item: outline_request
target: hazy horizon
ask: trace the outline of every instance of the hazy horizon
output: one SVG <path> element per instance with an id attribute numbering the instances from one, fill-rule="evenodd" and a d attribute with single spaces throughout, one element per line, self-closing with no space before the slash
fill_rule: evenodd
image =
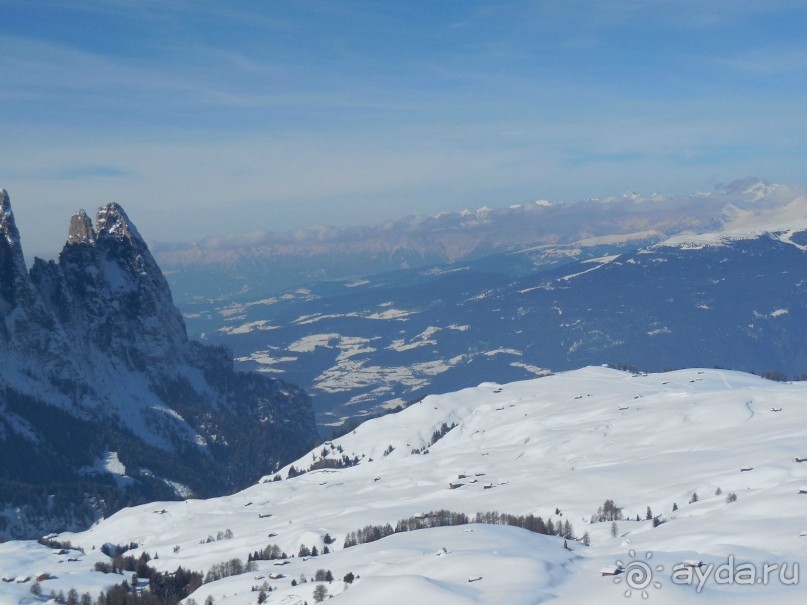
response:
<path id="1" fill-rule="evenodd" d="M 180 239 L 163 240 L 152 237 L 146 232 L 141 233 L 147 243 L 161 253 L 167 252 L 175 245 L 180 247 L 212 240 L 237 241 L 239 237 L 245 237 L 244 244 L 248 243 L 250 238 L 244 236 L 294 234 L 295 238 L 300 231 L 314 231 L 357 227 L 378 228 L 388 222 L 403 221 L 410 217 L 436 217 L 443 214 L 459 214 L 464 211 L 480 211 L 484 206 L 447 210 L 439 210 L 435 212 L 398 214 L 377 220 L 367 219 L 363 221 L 358 217 L 330 223 L 318 222 L 292 224 L 284 228 L 262 227 L 258 225 L 246 225 L 239 231 L 218 231 Z M 641 198 L 648 199 L 658 194 L 667 199 L 679 197 L 683 198 L 696 194 L 707 194 L 715 192 L 726 186 L 748 180 L 770 183 L 767 179 L 749 176 L 740 178 L 728 183 L 716 183 L 711 191 L 693 191 L 674 193 L 661 191 L 647 192 L 626 191 L 619 195 L 607 196 L 594 196 L 586 199 L 564 200 L 554 200 L 539 196 L 533 199 L 516 202 L 515 205 L 527 205 L 538 202 L 549 202 L 553 204 L 574 206 L 590 201 L 601 201 L 605 203 L 627 196 L 637 195 Z M 61 251 L 67 238 L 71 213 L 64 216 L 64 237 L 47 243 L 54 244 L 51 249 L 35 250 L 27 243 L 25 222 L 20 226 L 13 194 L 8 192 L 19 229 L 27 264 L 32 266 L 35 256 L 46 260 L 55 259 Z M 801 184 L 777 183 L 785 186 L 784 192 L 792 192 L 797 197 L 804 188 Z M 505 203 L 500 205 L 486 206 L 489 210 L 500 211 L 512 208 L 514 204 Z M 95 224 L 96 206 L 82 206 Z M 131 214 L 130 218 L 136 225 L 140 225 L 137 216 Z M 124 206 L 124 210 L 130 215 L 128 208 Z"/>
<path id="2" fill-rule="evenodd" d="M 752 174 L 778 183 L 803 183 L 807 46 L 803 32 L 807 7 L 796 1 L 709 2 L 669 1 L 649 6 L 626 0 L 548 3 L 322 3 L 317 1 L 272 3 L 162 2 L 48 0 L 36 3 L 5 1 L 0 122 L 6 143 L 0 152 L 0 185 L 9 191 L 28 257 L 53 257 L 64 243 L 70 214 L 83 207 L 89 212 L 111 200 L 121 203 L 149 241 L 176 242 L 265 229 L 283 231 L 316 225 L 376 224 L 397 217 L 524 203 L 540 198 L 566 202 L 627 192 L 687 194 Z"/>

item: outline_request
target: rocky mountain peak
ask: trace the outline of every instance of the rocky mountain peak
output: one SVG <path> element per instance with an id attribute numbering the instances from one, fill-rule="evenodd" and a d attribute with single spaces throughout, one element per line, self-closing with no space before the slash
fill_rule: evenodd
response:
<path id="1" fill-rule="evenodd" d="M 94 231 L 91 218 L 82 209 L 71 217 L 68 240 L 59 258 L 58 267 L 46 271 L 35 268 L 35 279 L 51 312 L 65 319 L 67 330 L 79 338 L 91 341 L 108 355 L 112 354 L 124 361 L 126 365 L 141 370 L 151 366 L 173 365 L 177 350 L 188 341 L 182 314 L 174 306 L 169 287 L 143 239 L 123 208 L 115 202 L 98 208 Z"/>
<path id="2" fill-rule="evenodd" d="M 111 203 L 98 209 L 96 216 L 97 235 L 99 239 L 104 236 L 110 236 L 120 241 L 126 240 L 130 243 L 144 243 L 137 229 L 131 221 L 122 207 L 116 203 Z"/>
<path id="3" fill-rule="evenodd" d="M 11 206 L 9 195 L 4 189 L 0 189 L 0 241 L 0 310 L 4 315 L 17 305 L 19 300 L 31 300 L 31 288 L 20 241 L 20 236 L 16 224 Z"/>
<path id="4" fill-rule="evenodd" d="M 67 243 L 68 245 L 83 244 L 91 244 L 95 242 L 96 235 L 90 218 L 83 208 L 71 217 Z"/>
<path id="5" fill-rule="evenodd" d="M 4 189 L 0 189 L 0 231 L 9 246 L 15 247 L 19 247 L 19 232 L 16 225 L 8 193 Z"/>
<path id="6" fill-rule="evenodd" d="M 0 368 L 0 532 L 4 535 L 41 535 L 56 528 L 92 522 L 97 511 L 108 515 L 126 502 L 220 494 L 241 488 L 306 451 L 317 438 L 309 400 L 297 387 L 261 375 L 236 372 L 230 352 L 188 340 L 183 317 L 174 305 L 169 286 L 138 231 L 119 204 L 108 204 L 97 211 L 96 227 L 83 209 L 72 216 L 67 241 L 57 261 L 36 260 L 29 274 L 7 192 L 0 190 Z M 64 495 L 74 507 L 57 519 L 47 503 L 47 497 L 28 497 L 32 493 Z M 128 472 L 122 481 L 102 464 L 112 450 Z M 53 438 L 61 429 L 70 439 Z M 15 509 L 13 520 L 4 513 Z"/>

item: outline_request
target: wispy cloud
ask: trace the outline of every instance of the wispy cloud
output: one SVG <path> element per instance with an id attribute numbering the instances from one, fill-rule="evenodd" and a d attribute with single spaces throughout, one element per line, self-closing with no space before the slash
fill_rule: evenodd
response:
<path id="1" fill-rule="evenodd" d="M 749 74 L 758 75 L 807 74 L 807 47 L 765 47 L 744 52 L 731 57 L 714 59 L 714 62 L 719 66 Z"/>
<path id="2" fill-rule="evenodd" d="M 129 170 L 114 166 L 99 164 L 87 164 L 89 165 L 72 166 L 63 168 L 41 175 L 41 178 L 47 179 L 64 180 L 73 180 L 93 178 L 111 178 L 131 176 L 132 172 Z"/>
<path id="3" fill-rule="evenodd" d="M 279 229 L 312 221 L 379 220 L 398 214 L 511 203 L 538 197 L 570 199 L 643 188 L 689 191 L 715 179 L 728 181 L 747 172 L 783 181 L 803 172 L 807 57 L 798 17 L 807 18 L 803 2 L 780 0 L 658 0 L 570 0 L 556 3 L 503 1 L 369 3 L 352 0 L 336 3 L 319 0 L 229 3 L 185 0 L 6 0 L 1 54 L 0 129 L 13 145 L 0 145 L 0 179 L 16 199 L 38 200 L 17 211 L 45 230 L 46 221 L 33 210 L 45 200 L 68 206 L 57 214 L 114 199 L 127 203 L 146 231 L 161 239 L 199 237 L 253 211 L 252 225 Z M 176 216 L 188 234 L 164 232 Z M 61 217 L 53 233 L 65 230 Z"/>
<path id="4" fill-rule="evenodd" d="M 5 86 L 2 94 L 11 89 L 12 95 L 25 97 L 29 99 L 48 99 L 53 101 L 56 109 L 60 103 L 70 102 L 72 97 L 81 96 L 87 101 L 98 103 L 110 98 L 125 102 L 137 103 L 145 93 L 167 95 L 188 90 L 189 84 L 180 74 L 176 74 L 177 78 L 169 77 L 167 73 L 152 70 L 142 65 L 134 64 L 123 59 L 77 49 L 60 43 L 44 42 L 6 35 L 0 35 L 0 45 L 15 51 L 0 54 L 0 70 L 4 75 Z M 86 95 L 97 95 L 94 99 Z"/>

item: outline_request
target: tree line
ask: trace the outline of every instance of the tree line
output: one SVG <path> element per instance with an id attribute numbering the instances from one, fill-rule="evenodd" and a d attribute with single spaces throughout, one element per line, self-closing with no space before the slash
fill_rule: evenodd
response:
<path id="1" fill-rule="evenodd" d="M 566 539 L 576 539 L 572 525 L 568 520 L 554 522 L 550 519 L 544 521 L 542 517 L 530 514 L 526 515 L 514 515 L 495 511 L 487 512 L 479 512 L 473 516 L 447 510 L 440 510 L 399 520 L 394 527 L 389 523 L 382 525 L 368 525 L 363 528 L 349 532 L 346 536 L 344 543 L 345 548 L 376 541 L 393 534 L 424 529 L 439 527 L 468 525 L 473 523 L 491 525 L 505 525 L 517 527 L 539 534 L 562 537 Z"/>

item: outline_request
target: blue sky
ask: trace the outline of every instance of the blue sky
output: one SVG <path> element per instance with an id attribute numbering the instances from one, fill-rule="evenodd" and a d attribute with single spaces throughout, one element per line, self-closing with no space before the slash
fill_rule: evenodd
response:
<path id="1" fill-rule="evenodd" d="M 9 190 L 28 254 L 53 255 L 62 245 L 71 212 L 113 201 L 121 202 L 149 239 L 168 241 L 267 228 L 282 230 L 315 224 L 375 223 L 396 216 L 517 203 L 542 198 L 569 200 L 633 191 L 687 193 L 750 174 L 785 183 L 804 183 L 807 133 L 807 4 L 800 0 L 571 0 L 548 2 L 430 2 L 130 0 L 0 0 L 3 28 L 0 37 L 0 185 Z"/>

